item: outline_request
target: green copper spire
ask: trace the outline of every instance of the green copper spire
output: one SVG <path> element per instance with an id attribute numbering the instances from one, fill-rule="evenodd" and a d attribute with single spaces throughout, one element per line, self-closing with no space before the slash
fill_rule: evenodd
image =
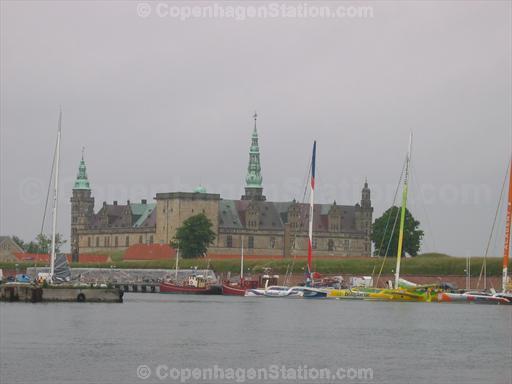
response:
<path id="1" fill-rule="evenodd" d="M 74 184 L 74 189 L 86 190 L 90 190 L 90 185 L 87 177 L 86 166 L 84 159 L 84 148 L 82 148 L 82 156 L 79 167 L 79 171 L 76 180 Z"/>
<path id="2" fill-rule="evenodd" d="M 253 116 L 254 120 L 254 129 L 252 135 L 252 140 L 249 155 L 249 161 L 248 170 L 246 178 L 246 187 L 251 188 L 262 188 L 262 181 L 260 159 L 260 153 L 259 149 L 258 136 L 256 124 L 257 120 L 257 116 L 256 112 Z"/>
<path id="3" fill-rule="evenodd" d="M 254 120 L 254 129 L 252 135 L 251 144 L 249 154 L 249 162 L 246 180 L 245 193 L 242 197 L 242 200 L 253 200 L 262 201 L 267 200 L 263 194 L 261 170 L 260 159 L 260 153 L 258 141 L 258 135 L 256 126 L 257 118 L 256 111 L 253 116 Z"/>

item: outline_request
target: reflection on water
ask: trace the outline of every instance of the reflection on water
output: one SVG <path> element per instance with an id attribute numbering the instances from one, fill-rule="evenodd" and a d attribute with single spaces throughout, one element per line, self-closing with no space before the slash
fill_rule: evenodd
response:
<path id="1" fill-rule="evenodd" d="M 325 300 L 313 300 L 148 294 L 125 294 L 125 304 L 62 303 L 42 304 L 0 303 L 0 383 L 143 383 L 174 382 L 169 378 L 160 381 L 155 375 L 155 369 L 160 365 L 179 368 L 207 368 L 215 365 L 226 368 L 263 368 L 275 365 L 290 367 L 306 366 L 317 368 L 373 368 L 373 381 L 353 380 L 349 382 L 400 383 L 509 383 L 512 379 L 512 308 L 504 306 L 466 305 L 426 303 L 395 303 Z M 153 373 L 146 381 L 137 377 L 137 367 L 147 365 Z"/>

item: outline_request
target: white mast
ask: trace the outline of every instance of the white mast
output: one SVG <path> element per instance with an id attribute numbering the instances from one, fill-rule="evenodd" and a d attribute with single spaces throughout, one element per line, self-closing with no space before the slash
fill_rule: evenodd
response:
<path id="1" fill-rule="evenodd" d="M 399 280 L 400 270 L 401 256 L 403 244 L 403 239 L 405 220 L 405 215 L 407 200 L 408 187 L 409 167 L 411 154 L 412 140 L 412 132 L 410 133 L 408 150 L 406 158 L 406 163 L 404 181 L 402 201 L 401 214 L 400 227 L 398 248 L 397 257 L 395 279 L 395 289 L 399 289 Z"/>
<path id="2" fill-rule="evenodd" d="M 241 237 L 241 260 L 240 281 L 244 280 L 243 279 L 244 273 L 244 247 L 243 234 Z"/>
<path id="3" fill-rule="evenodd" d="M 179 254 L 179 245 L 176 252 L 176 256 L 175 271 L 175 284 L 177 284 L 178 280 L 178 270 Z"/>
<path id="4" fill-rule="evenodd" d="M 56 232 L 57 222 L 58 200 L 58 188 L 59 184 L 58 180 L 59 174 L 60 148 L 61 131 L 62 111 L 61 107 L 59 114 L 58 126 L 57 139 L 56 151 L 55 168 L 54 191 L 53 204 L 53 212 L 52 235 L 51 251 L 50 260 L 50 279 L 53 280 L 54 272 L 55 268 L 56 246 Z"/>

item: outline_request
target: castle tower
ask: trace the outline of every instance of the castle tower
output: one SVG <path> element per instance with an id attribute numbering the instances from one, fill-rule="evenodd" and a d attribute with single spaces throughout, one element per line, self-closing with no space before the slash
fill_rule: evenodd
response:
<path id="1" fill-rule="evenodd" d="M 90 221 L 94 213 L 94 199 L 91 194 L 90 184 L 87 177 L 86 166 L 83 155 L 83 149 L 82 152 L 82 157 L 79 165 L 79 169 L 72 193 L 71 202 L 71 252 L 73 261 L 78 261 L 79 251 L 79 234 L 80 230 L 87 229 L 90 224 Z"/>
<path id="2" fill-rule="evenodd" d="M 365 178 L 364 188 L 363 186 L 362 192 L 361 207 L 364 208 L 371 208 L 370 189 L 369 189 L 367 180 Z"/>
<path id="3" fill-rule="evenodd" d="M 253 116 L 254 120 L 254 127 L 249 155 L 249 162 L 246 180 L 245 194 L 240 198 L 243 200 L 250 200 L 263 201 L 267 198 L 263 195 L 262 178 L 261 174 L 260 155 L 257 128 L 256 126 L 257 118 L 256 112 Z"/>
<path id="4" fill-rule="evenodd" d="M 368 184 L 366 179 L 362 190 L 361 205 L 361 213 L 360 217 L 361 223 L 361 229 L 366 232 L 365 245 L 365 250 L 366 256 L 371 256 L 371 242 L 372 224 L 372 220 L 373 208 L 371 204 L 371 193 Z"/>

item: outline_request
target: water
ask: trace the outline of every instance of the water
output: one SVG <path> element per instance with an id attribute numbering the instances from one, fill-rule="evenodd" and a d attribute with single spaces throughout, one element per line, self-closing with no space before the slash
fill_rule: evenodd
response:
<path id="1" fill-rule="evenodd" d="M 42 304 L 0 303 L 0 384 L 29 383 L 168 383 L 180 381 L 161 375 L 177 373 L 171 368 L 218 368 L 260 369 L 272 366 L 295 368 L 307 364 L 308 368 L 372 368 L 374 379 L 345 379 L 331 382 L 421 383 L 512 383 L 512 307 L 479 305 L 420 303 L 395 303 L 352 301 L 167 295 L 158 294 L 126 294 L 124 304 L 60 303 Z M 151 376 L 144 381 L 137 376 L 137 367 L 144 364 L 151 369 Z M 285 382 L 286 376 L 272 377 L 275 382 Z M 160 372 L 161 380 L 155 375 L 159 365 Z M 186 382 L 212 382 L 191 379 Z M 238 382 L 244 381 L 244 376 L 238 376 Z"/>

